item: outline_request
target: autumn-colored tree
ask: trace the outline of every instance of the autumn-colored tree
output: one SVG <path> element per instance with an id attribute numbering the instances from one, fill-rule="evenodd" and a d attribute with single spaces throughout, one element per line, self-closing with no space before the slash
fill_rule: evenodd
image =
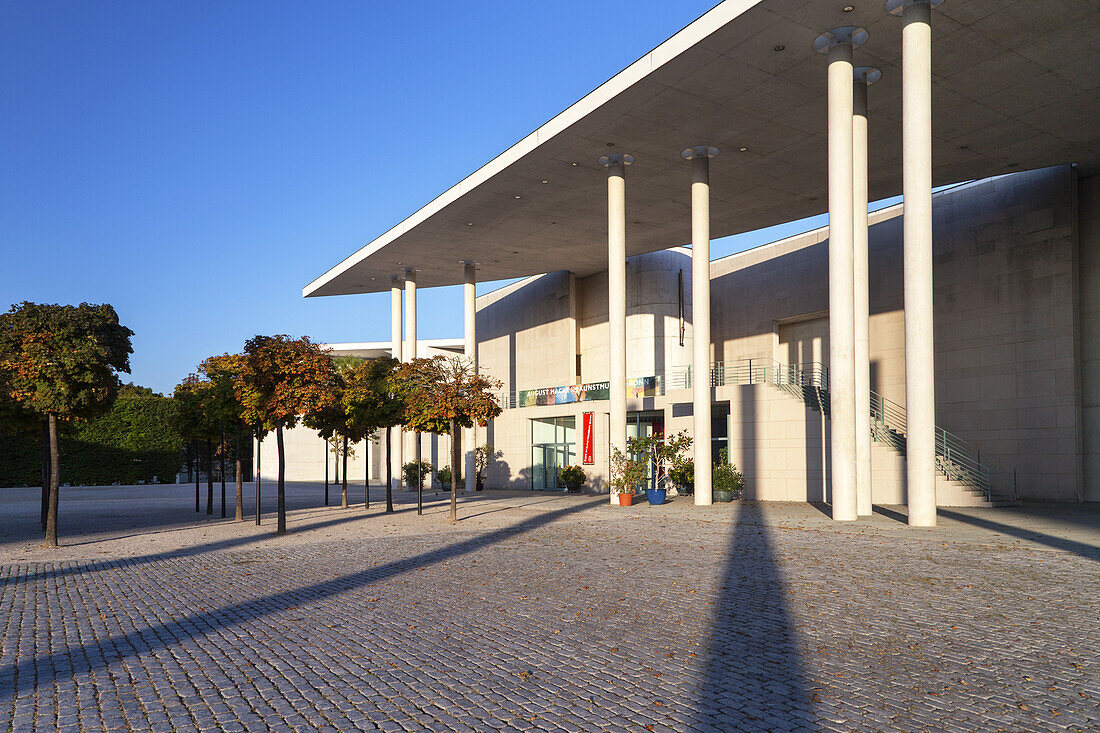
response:
<path id="1" fill-rule="evenodd" d="M 325 385 L 324 401 L 309 415 L 303 417 L 303 424 L 316 431 L 326 444 L 326 469 L 325 504 L 328 505 L 328 452 L 331 447 L 336 459 L 338 483 L 342 473 L 342 507 L 348 508 L 347 459 L 350 451 L 349 442 L 359 442 L 351 437 L 342 399 L 345 387 L 345 373 L 356 359 L 343 358 L 332 360 L 332 367 L 329 380 Z M 343 463 L 343 471 L 339 470 L 341 459 Z"/>
<path id="2" fill-rule="evenodd" d="M 354 362 L 343 374 L 344 384 L 342 402 L 346 418 L 346 427 L 350 435 L 363 436 L 359 439 L 368 439 L 381 429 L 387 430 L 387 449 L 385 462 L 387 471 L 386 490 L 387 512 L 393 512 L 390 449 L 390 431 L 403 420 L 405 405 L 394 387 L 394 377 L 400 361 L 389 357 L 382 357 L 373 360 Z M 369 504 L 369 485 L 367 500 Z"/>
<path id="3" fill-rule="evenodd" d="M 236 382 L 236 395 L 244 408 L 243 415 L 246 422 L 260 425 L 263 431 L 275 431 L 278 455 L 277 499 L 278 505 L 278 534 L 286 534 L 284 428 L 293 427 L 303 417 L 311 415 L 327 402 L 333 366 L 327 351 L 307 337 L 293 339 L 285 335 L 254 337 L 246 341 L 239 378 Z"/>
<path id="4" fill-rule="evenodd" d="M 405 404 L 404 424 L 415 431 L 450 435 L 451 449 L 451 497 L 451 522 L 457 522 L 457 478 L 459 474 L 459 430 L 477 424 L 482 427 L 502 412 L 494 394 L 501 386 L 500 382 L 475 373 L 470 361 L 460 357 L 437 356 L 430 359 L 414 359 L 399 366 L 394 380 Z"/>
<path id="5" fill-rule="evenodd" d="M 106 411 L 115 399 L 120 383 L 118 372 L 128 373 L 132 331 L 119 323 L 117 314 L 110 304 L 70 306 L 38 304 L 25 302 L 0 315 L 0 372 L 5 373 L 4 386 L 9 398 L 25 411 L 46 419 L 50 446 L 49 502 L 46 526 L 46 546 L 57 547 L 58 490 L 60 483 L 60 453 L 58 445 L 58 421 L 93 417 Z"/>
<path id="6" fill-rule="evenodd" d="M 241 377 L 243 355 L 224 355 L 209 357 L 201 363 L 200 369 L 211 383 L 211 417 L 218 422 L 222 443 L 220 454 L 221 458 L 222 517 L 225 517 L 225 480 L 224 459 L 225 453 L 224 428 L 226 424 L 233 426 L 235 433 L 234 457 L 235 461 L 235 521 L 243 521 L 242 432 L 245 424 L 242 417 L 244 407 L 237 396 L 236 386 Z"/>

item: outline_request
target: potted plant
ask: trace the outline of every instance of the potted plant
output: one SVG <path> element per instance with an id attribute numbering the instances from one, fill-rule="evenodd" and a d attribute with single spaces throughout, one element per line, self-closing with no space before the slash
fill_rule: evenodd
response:
<path id="1" fill-rule="evenodd" d="M 712 494 L 714 502 L 728 502 L 742 498 L 744 483 L 743 474 L 733 465 L 729 463 L 728 449 L 721 449 L 719 457 L 719 463 L 714 466 L 712 473 Z"/>
<path id="2" fill-rule="evenodd" d="M 644 482 L 646 477 L 646 467 L 644 463 L 626 456 L 619 449 L 614 448 L 611 460 L 611 477 L 609 482 L 611 493 L 617 494 L 620 506 L 631 506 L 636 488 Z"/>
<path id="3" fill-rule="evenodd" d="M 432 465 L 426 461 L 421 461 L 419 465 L 414 461 L 405 463 L 402 467 L 402 472 L 404 476 L 407 488 L 410 490 L 415 490 L 420 487 L 417 482 L 427 478 L 427 483 L 430 485 L 432 471 Z"/>
<path id="4" fill-rule="evenodd" d="M 628 439 L 627 447 L 630 454 L 640 458 L 639 462 L 642 466 L 642 482 L 646 479 L 646 468 L 651 465 L 654 470 L 653 485 L 646 488 L 647 499 L 651 505 L 662 505 L 666 502 L 668 486 L 672 484 L 671 475 L 672 468 L 682 461 L 685 453 L 693 442 L 686 430 L 669 436 L 658 433 L 649 436 Z"/>
<path id="5" fill-rule="evenodd" d="M 452 476 L 451 468 L 447 466 L 438 470 L 436 475 L 442 486 L 445 491 L 449 491 L 451 486 Z"/>
<path id="6" fill-rule="evenodd" d="M 570 465 L 562 468 L 559 475 L 561 480 L 565 485 L 569 493 L 578 493 L 586 480 L 586 476 L 583 469 L 580 465 Z"/>
<path id="7" fill-rule="evenodd" d="M 677 461 L 669 471 L 669 478 L 671 482 L 676 488 L 678 494 L 685 495 L 691 495 L 693 491 L 695 473 L 694 468 L 694 463 L 692 459 L 688 458 Z"/>

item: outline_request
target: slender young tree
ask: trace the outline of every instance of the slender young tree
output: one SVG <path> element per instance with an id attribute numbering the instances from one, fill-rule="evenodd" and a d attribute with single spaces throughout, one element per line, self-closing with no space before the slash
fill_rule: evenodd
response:
<path id="1" fill-rule="evenodd" d="M 307 337 L 293 339 L 285 335 L 252 337 L 245 345 L 240 378 L 236 384 L 237 396 L 244 407 L 243 415 L 246 421 L 259 424 L 263 430 L 275 430 L 278 455 L 277 501 L 278 505 L 278 534 L 286 534 L 284 429 L 292 427 L 304 416 L 309 416 L 325 404 L 332 371 L 332 363 L 327 352 Z"/>
<path id="2" fill-rule="evenodd" d="M 177 430 L 186 439 L 190 439 L 193 448 L 195 468 L 196 512 L 201 511 L 199 488 L 199 469 L 202 452 L 199 446 L 206 445 L 207 499 L 206 514 L 213 514 L 213 482 L 211 464 L 212 453 L 211 442 L 217 428 L 215 409 L 216 395 L 215 385 L 209 380 L 198 374 L 192 373 L 178 384 L 173 393 L 173 399 L 177 408 L 176 412 Z"/>
<path id="3" fill-rule="evenodd" d="M 470 361 L 460 357 L 449 358 L 438 356 L 430 359 L 417 359 L 401 364 L 395 378 L 405 400 L 405 425 L 416 431 L 450 435 L 451 449 L 451 523 L 457 522 L 457 487 L 459 472 L 459 429 L 472 427 L 476 423 L 482 427 L 502 412 L 493 392 L 501 387 L 500 382 L 475 373 Z"/>
<path id="4" fill-rule="evenodd" d="M 405 407 L 401 391 L 396 388 L 395 375 L 400 362 L 390 357 L 384 357 L 373 360 L 358 362 L 346 370 L 343 376 L 345 384 L 342 399 L 348 433 L 357 441 L 368 440 L 367 449 L 369 454 L 369 439 L 380 429 L 387 430 L 386 449 L 386 496 L 387 512 L 393 512 L 392 488 L 391 443 L 391 432 L 393 427 L 400 424 L 404 417 Z M 369 503 L 369 482 L 365 503 Z"/>
<path id="5" fill-rule="evenodd" d="M 60 421 L 94 417 L 108 410 L 120 388 L 119 371 L 128 373 L 132 331 L 121 325 L 113 306 L 84 304 L 77 306 L 46 305 L 25 302 L 0 315 L 0 371 L 6 374 L 4 382 L 8 397 L 27 411 L 47 420 L 50 444 L 50 480 L 45 545 L 56 548 L 60 476 L 60 454 L 58 442 L 58 425 Z"/>
<path id="6" fill-rule="evenodd" d="M 241 437 L 244 420 L 242 416 L 244 408 L 237 396 L 237 383 L 240 379 L 243 356 L 224 354 L 207 358 L 200 366 L 200 370 L 210 383 L 210 394 L 207 406 L 210 419 L 217 422 L 220 438 L 220 460 L 222 499 L 222 517 L 226 517 L 225 502 L 225 467 L 224 460 L 226 451 L 225 434 L 225 424 L 235 425 L 236 439 L 234 449 L 236 464 L 236 502 L 235 521 L 243 521 L 243 479 L 241 475 L 241 456 L 242 452 Z"/>

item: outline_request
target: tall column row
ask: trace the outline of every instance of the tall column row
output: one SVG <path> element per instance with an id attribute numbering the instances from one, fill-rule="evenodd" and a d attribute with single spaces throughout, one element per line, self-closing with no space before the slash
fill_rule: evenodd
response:
<path id="1" fill-rule="evenodd" d="M 829 225 L 829 364 L 831 504 L 834 520 L 847 521 L 871 514 L 871 419 L 869 353 L 867 87 L 881 76 L 877 69 L 854 66 L 853 52 L 868 39 L 864 28 L 839 27 L 820 35 L 813 47 L 827 56 Z M 936 522 L 932 277 L 931 164 L 931 9 L 942 0 L 887 0 L 886 10 L 902 16 L 904 255 L 906 447 L 909 524 L 930 527 Z M 692 374 L 696 504 L 711 504 L 711 451 L 709 162 L 719 150 L 702 144 L 681 152 L 691 162 L 693 355 Z M 626 452 L 626 167 L 635 161 L 630 154 L 614 153 L 600 157 L 599 164 L 607 170 L 610 424 L 610 449 Z M 401 350 L 401 293 L 398 277 L 392 287 L 394 357 L 416 357 L 416 271 L 404 272 L 407 353 Z M 464 260 L 465 355 L 477 370 L 476 313 L 476 264 Z M 466 492 L 475 490 L 476 429 L 464 431 Z M 399 467 L 403 457 L 399 446 L 394 459 Z"/>

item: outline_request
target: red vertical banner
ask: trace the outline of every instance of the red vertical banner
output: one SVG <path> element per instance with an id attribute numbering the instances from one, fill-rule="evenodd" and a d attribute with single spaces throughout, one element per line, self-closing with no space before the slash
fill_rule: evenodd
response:
<path id="1" fill-rule="evenodd" d="M 584 465 L 590 465 L 594 464 L 594 453 L 593 449 L 594 441 L 594 412 L 583 412 L 583 440 L 582 461 Z"/>

